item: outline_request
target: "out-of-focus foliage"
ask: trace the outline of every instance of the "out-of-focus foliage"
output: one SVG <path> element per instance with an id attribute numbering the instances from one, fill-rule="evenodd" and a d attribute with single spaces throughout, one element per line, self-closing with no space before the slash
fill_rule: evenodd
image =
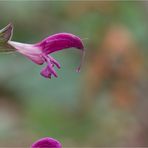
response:
<path id="1" fill-rule="evenodd" d="M 148 125 L 147 114 L 148 110 L 147 91 L 148 85 L 147 75 L 148 21 L 147 17 L 148 11 L 148 6 L 147 2 L 118 2 L 68 1 L 16 1 L 12 2 L 8 1 L 0 1 L 0 26 L 1 28 L 10 22 L 14 23 L 14 31 L 13 40 L 28 43 L 35 43 L 49 35 L 60 32 L 67 32 L 75 34 L 81 37 L 84 41 L 86 49 L 86 56 L 83 68 L 81 73 L 76 73 L 73 69 L 78 65 L 79 53 L 72 50 L 66 50 L 53 55 L 62 63 L 62 69 L 58 72 L 59 78 L 48 80 L 39 75 L 40 67 L 15 52 L 10 54 L 0 54 L 0 146 L 9 146 L 13 147 L 20 146 L 27 146 L 40 137 L 49 136 L 56 138 L 62 142 L 64 146 L 148 146 Z"/>

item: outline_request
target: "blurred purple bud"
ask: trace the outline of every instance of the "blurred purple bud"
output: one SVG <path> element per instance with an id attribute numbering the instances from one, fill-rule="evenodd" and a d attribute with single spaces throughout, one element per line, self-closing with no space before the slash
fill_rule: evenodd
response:
<path id="1" fill-rule="evenodd" d="M 40 139 L 33 143 L 31 147 L 32 148 L 62 148 L 62 146 L 60 142 L 59 141 L 49 137 L 45 137 L 45 138 Z"/>

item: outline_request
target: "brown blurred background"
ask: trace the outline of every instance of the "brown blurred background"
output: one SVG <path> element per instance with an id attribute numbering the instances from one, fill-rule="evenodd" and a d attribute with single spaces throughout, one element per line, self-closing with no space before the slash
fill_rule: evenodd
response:
<path id="1" fill-rule="evenodd" d="M 83 39 L 86 50 L 86 55 L 83 67 L 81 73 L 77 73 L 73 70 L 79 63 L 80 59 L 79 52 L 73 49 L 66 50 L 52 54 L 62 65 L 61 70 L 57 70 L 59 77 L 51 80 L 46 79 L 40 76 L 40 72 L 41 66 L 36 65 L 18 53 L 0 54 L 0 147 L 29 147 L 32 142 L 39 138 L 49 136 L 57 139 L 62 142 L 64 147 L 107 146 L 111 147 L 132 146 L 148 146 L 148 70 L 148 50 L 148 1 L 131 2 L 85 1 L 14 1 L 0 1 L 0 27 L 2 28 L 10 22 L 14 23 L 14 34 L 12 40 L 29 43 L 34 43 L 39 41 L 49 35 L 60 32 L 68 32 L 79 36 Z"/>

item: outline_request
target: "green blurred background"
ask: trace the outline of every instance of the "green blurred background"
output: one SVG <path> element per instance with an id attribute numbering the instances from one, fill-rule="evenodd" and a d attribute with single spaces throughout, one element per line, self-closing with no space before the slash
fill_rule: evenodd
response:
<path id="1" fill-rule="evenodd" d="M 62 68 L 57 71 L 59 77 L 49 80 L 42 77 L 39 73 L 42 67 L 33 63 L 18 53 L 4 53 L 0 54 L 0 147 L 29 147 L 31 143 L 40 138 L 49 136 L 57 139 L 62 142 L 64 147 L 75 147 L 122 146 L 148 146 L 148 121 L 147 117 L 148 113 L 148 67 L 147 63 L 148 51 L 148 1 L 137 2 L 81 1 L 0 1 L 0 27 L 2 28 L 10 22 L 14 24 L 14 32 L 12 40 L 27 43 L 35 43 L 52 34 L 60 32 L 68 32 L 79 36 L 83 39 L 86 50 L 86 55 L 83 67 L 80 73 L 75 73 L 75 67 L 79 64 L 80 58 L 79 51 L 73 49 L 65 50 L 52 54 L 61 64 Z"/>

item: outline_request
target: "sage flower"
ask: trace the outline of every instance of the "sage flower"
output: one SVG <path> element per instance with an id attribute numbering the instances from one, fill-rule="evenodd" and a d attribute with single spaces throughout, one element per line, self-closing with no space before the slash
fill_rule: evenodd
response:
<path id="1" fill-rule="evenodd" d="M 45 138 L 40 139 L 33 143 L 31 147 L 32 148 L 62 148 L 62 147 L 61 143 L 57 140 L 49 137 L 45 137 Z"/>
<path id="2" fill-rule="evenodd" d="M 12 24 L 8 24 L 5 28 L 0 31 L 0 34 L 3 34 L 2 38 L 0 35 L 0 40 L 2 40 L 3 44 L 8 46 L 9 49 L 12 49 L 20 53 L 35 63 L 39 65 L 41 65 L 45 63 L 48 65 L 41 70 L 40 74 L 46 78 L 51 78 L 51 76 L 57 77 L 58 76 L 56 71 L 55 71 L 54 67 L 55 65 L 58 69 L 61 67 L 60 65 L 50 54 L 64 49 L 71 48 L 75 48 L 80 50 L 82 54 L 82 59 L 80 65 L 77 70 L 78 72 L 80 69 L 81 65 L 84 55 L 84 46 L 82 41 L 79 37 L 69 33 L 58 33 L 50 36 L 37 43 L 33 44 L 22 43 L 14 41 L 11 40 L 11 39 L 13 32 L 13 28 Z M 1 46 L 1 42 L 0 44 Z"/>

